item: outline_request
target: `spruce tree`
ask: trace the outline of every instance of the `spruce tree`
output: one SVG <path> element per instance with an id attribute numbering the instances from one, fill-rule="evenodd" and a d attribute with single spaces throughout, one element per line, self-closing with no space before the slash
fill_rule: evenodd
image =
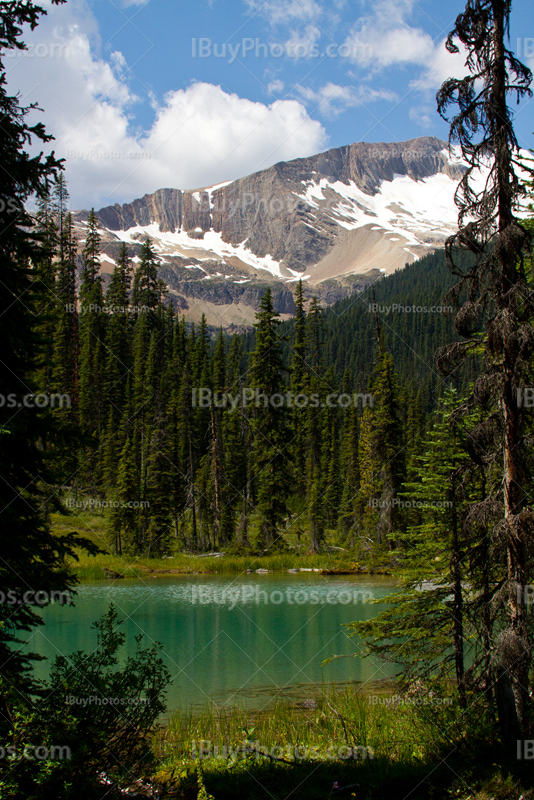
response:
<path id="1" fill-rule="evenodd" d="M 121 411 L 125 398 L 126 383 L 129 369 L 131 368 L 131 316 L 129 312 L 129 297 L 133 268 L 125 243 L 122 243 L 105 297 L 105 303 L 109 316 L 106 333 L 105 348 L 105 373 L 106 399 L 114 411 L 113 418 L 119 420 Z"/>
<path id="2" fill-rule="evenodd" d="M 29 109 L 20 106 L 18 97 L 7 95 L 4 52 L 25 49 L 21 34 L 24 23 L 34 28 L 44 10 L 30 2 L 13 2 L 0 7 L 0 138 L 2 157 L 2 181 L 0 189 L 0 258 L 2 265 L 2 281 L 0 287 L 0 336 L 4 345 L 0 366 L 0 384 L 5 392 L 20 397 L 41 389 L 31 382 L 41 345 L 35 331 L 35 320 L 38 307 L 30 265 L 41 257 L 38 234 L 25 205 L 33 194 L 42 199 L 47 198 L 51 181 L 62 167 L 54 155 L 30 157 L 25 149 L 32 140 L 46 145 L 51 139 L 40 122 L 30 127 L 25 120 Z M 66 568 L 66 556 L 74 556 L 74 548 L 81 543 L 72 535 L 52 536 L 40 509 L 51 493 L 41 440 L 48 437 L 52 420 L 48 411 L 24 405 L 14 410 L 5 404 L 0 408 L 0 462 L 2 466 L 2 480 L 0 484 L 0 510 L 2 517 L 2 558 L 0 562 L 0 588 L 5 598 L 10 591 L 18 598 L 29 590 L 46 592 L 70 590 L 76 579 Z M 25 692 L 36 687 L 28 671 L 36 656 L 21 647 L 23 634 L 42 624 L 42 617 L 30 603 L 0 604 L 0 669 L 6 682 L 2 687 L 3 694 Z M 8 715 L 3 714 L 0 720 L 1 739 L 5 742 L 13 725 Z"/>
<path id="3" fill-rule="evenodd" d="M 373 397 L 373 444 L 376 449 L 376 457 L 378 461 L 378 486 L 379 516 L 376 531 L 377 540 L 379 544 L 387 540 L 399 521 L 399 515 L 396 511 L 394 501 L 404 476 L 405 453 L 399 403 L 399 387 L 392 356 L 382 351 L 374 374 L 371 379 L 371 393 Z"/>
<path id="4" fill-rule="evenodd" d="M 53 335 L 54 353 L 54 389 L 59 392 L 68 394 L 71 398 L 72 416 L 76 416 L 78 401 L 78 373 L 79 359 L 78 318 L 76 284 L 76 262 L 77 244 L 73 232 L 71 215 L 67 214 L 64 224 L 63 237 L 64 241 L 62 249 L 63 257 L 58 262 L 56 271 L 55 292 L 56 299 L 55 330 Z"/>
<path id="5" fill-rule="evenodd" d="M 462 517 L 472 492 L 476 488 L 478 477 L 469 473 L 463 474 L 462 469 L 470 460 L 464 444 L 470 433 L 453 421 L 458 404 L 454 390 L 448 389 L 445 394 L 430 431 L 425 438 L 423 452 L 417 459 L 416 480 L 403 485 L 398 501 L 415 504 L 421 508 L 421 523 L 408 527 L 402 538 L 402 547 L 395 553 L 400 560 L 400 590 L 385 599 L 389 607 L 370 620 L 351 624 L 352 630 L 366 640 L 361 655 L 372 654 L 402 667 L 401 679 L 408 683 L 418 678 L 425 680 L 431 676 L 455 677 L 462 705 L 466 703 L 465 673 L 467 656 L 477 665 L 481 641 L 473 647 L 475 590 L 470 591 L 471 619 L 467 624 L 465 583 L 468 564 L 466 557 L 473 543 L 466 526 L 462 526 Z M 471 640 L 471 652 L 466 645 L 467 639 Z"/>
<path id="6" fill-rule="evenodd" d="M 522 588 L 532 582 L 529 552 L 534 526 L 534 518 L 524 484 L 532 470 L 531 454 L 526 445 L 525 415 L 517 398 L 528 375 L 534 347 L 533 292 L 525 271 L 525 255 L 531 251 L 531 236 L 515 212 L 526 191 L 516 169 L 519 147 L 507 98 L 531 97 L 532 73 L 506 45 L 510 27 L 511 0 L 468 0 L 445 44 L 450 53 L 459 53 L 459 43 L 465 48 L 468 74 L 461 79 L 447 79 L 437 95 L 438 110 L 446 120 L 449 107 L 456 106 L 456 112 L 450 121 L 450 143 L 458 146 L 467 167 L 455 196 L 458 209 L 458 230 L 446 243 L 447 263 L 459 280 L 452 294 L 457 299 L 465 289 L 468 295 L 455 320 L 455 328 L 465 341 L 440 349 L 438 364 L 446 375 L 474 352 L 480 352 L 481 331 L 485 366 L 478 373 L 470 402 L 490 412 L 473 435 L 479 447 L 494 454 L 494 464 L 503 468 L 492 470 L 487 486 L 488 495 L 478 506 L 480 523 L 486 517 L 486 504 L 498 500 L 502 505 L 501 523 L 496 527 L 499 541 L 506 536 L 507 546 L 503 566 L 506 570 L 506 624 L 493 657 L 500 665 L 497 698 L 503 735 L 510 744 L 528 733 L 530 725 L 529 674 L 532 662 L 533 642 L 528 606 L 521 601 Z M 459 250 L 472 255 L 476 263 L 466 268 L 459 258 Z M 486 175 L 482 187 L 479 182 L 481 170 Z"/>
<path id="7" fill-rule="evenodd" d="M 248 536 L 248 507 L 250 502 L 248 481 L 249 467 L 248 453 L 250 436 L 247 415 L 241 405 L 243 386 L 241 372 L 241 349 L 239 336 L 233 337 L 228 360 L 228 390 L 231 395 L 239 398 L 235 409 L 228 408 L 223 415 L 222 425 L 225 459 L 225 500 L 222 513 L 221 528 L 226 539 L 235 534 L 236 544 L 239 549 L 248 548 L 250 544 Z"/>
<path id="8" fill-rule="evenodd" d="M 294 337 L 292 344 L 292 350 L 290 388 L 295 397 L 293 407 L 290 413 L 291 423 L 291 453 L 293 465 L 293 484 L 295 488 L 294 495 L 304 501 L 306 490 L 306 439 L 307 399 L 310 387 L 309 382 L 307 354 L 308 349 L 306 319 L 302 283 L 301 279 L 296 286 L 295 297 Z"/>
<path id="9" fill-rule="evenodd" d="M 356 538 L 361 528 L 361 522 L 364 512 L 362 495 L 360 491 L 359 450 L 359 440 L 360 430 L 358 410 L 354 404 L 350 410 L 349 418 L 341 445 L 341 454 L 342 468 L 341 481 L 342 487 L 341 508 L 339 524 L 344 539 L 351 548 L 355 547 Z"/>
<path id="10" fill-rule="evenodd" d="M 102 281 L 99 271 L 100 267 L 100 235 L 98 231 L 98 220 L 92 208 L 86 226 L 86 236 L 82 253 L 83 262 L 82 279 L 79 296 L 79 341 L 80 345 L 79 366 L 79 414 L 82 430 L 90 443 L 84 453 L 82 463 L 82 472 L 93 491 L 100 487 L 102 478 L 101 465 L 101 451 L 96 445 L 99 438 L 103 434 L 106 422 L 103 403 L 104 389 L 105 321 Z"/>
<path id="11" fill-rule="evenodd" d="M 270 287 L 268 287 L 260 302 L 260 308 L 256 315 L 256 347 L 252 356 L 250 375 L 251 387 L 258 391 L 259 403 L 250 416 L 252 431 L 254 437 L 252 459 L 256 492 L 256 508 L 260 517 L 259 546 L 266 548 L 273 546 L 280 547 L 283 543 L 281 528 L 288 511 L 286 500 L 289 492 L 290 466 L 288 459 L 288 439 L 284 401 L 285 387 L 283 379 L 284 371 L 280 341 L 277 334 L 277 328 L 280 323 L 279 316 L 274 309 Z"/>
<path id="12" fill-rule="evenodd" d="M 38 298 L 38 319 L 37 330 L 43 343 L 40 354 L 41 362 L 35 377 L 43 392 L 51 392 L 54 382 L 53 372 L 54 368 L 53 347 L 56 323 L 57 305 L 55 288 L 56 278 L 56 264 L 59 236 L 49 195 L 38 199 L 36 218 L 36 226 L 40 239 L 39 258 L 33 258 L 33 273 L 35 284 L 34 291 L 36 299 Z"/>
<path id="13" fill-rule="evenodd" d="M 160 327 L 161 315 L 160 309 L 162 298 L 162 286 L 158 278 L 158 258 L 153 248 L 151 240 L 147 238 L 141 247 L 140 262 L 135 272 L 132 289 L 131 300 L 136 315 L 143 314 L 147 315 L 148 325 L 150 330 Z"/>

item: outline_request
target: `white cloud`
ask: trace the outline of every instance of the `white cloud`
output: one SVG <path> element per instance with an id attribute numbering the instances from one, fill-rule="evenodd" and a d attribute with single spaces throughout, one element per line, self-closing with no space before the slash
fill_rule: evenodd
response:
<path id="1" fill-rule="evenodd" d="M 380 100 L 394 101 L 397 97 L 395 93 L 389 90 L 375 89 L 366 86 L 352 87 L 337 85 L 330 82 L 317 90 L 298 85 L 296 89 L 305 100 L 316 105 L 324 116 L 335 116 L 351 106 L 360 106 Z"/>
<path id="2" fill-rule="evenodd" d="M 345 42 L 348 60 L 371 69 L 371 73 L 396 65 L 418 65 L 425 68 L 421 76 L 410 83 L 410 88 L 424 91 L 429 89 L 436 90 L 447 77 L 462 77 L 465 73 L 465 53 L 462 47 L 458 54 L 450 54 L 445 47 L 445 39 L 435 42 L 429 34 L 420 28 L 409 25 L 407 20 L 414 9 L 414 0 L 377 0 L 373 6 L 372 13 L 360 18 L 349 34 Z M 418 120 L 427 126 L 428 119 Z"/>
<path id="3" fill-rule="evenodd" d="M 274 25 L 281 24 L 286 24 L 296 20 L 317 20 L 322 16 L 323 12 L 322 6 L 314 0 L 245 0 L 246 5 L 251 13 L 258 13 L 267 18 L 270 23 Z"/>
<path id="4" fill-rule="evenodd" d="M 174 163 L 181 169 L 182 181 L 178 185 L 188 188 L 243 175 L 266 167 L 275 162 L 317 152 L 325 142 L 325 133 L 320 123 L 311 120 L 302 104 L 294 100 L 277 100 L 268 106 L 224 92 L 221 87 L 197 82 L 185 90 L 170 92 L 166 97 L 150 133 L 143 142 L 144 150 L 151 153 L 161 171 L 158 186 L 164 185 L 163 179 L 168 173 L 168 165 Z"/>
<path id="5" fill-rule="evenodd" d="M 311 24 L 306 26 L 304 30 L 292 30 L 290 39 L 286 41 L 285 46 L 288 56 L 296 59 L 305 58 L 316 57 L 318 53 L 316 45 L 321 36 L 321 30 L 315 25 Z"/>
<path id="6" fill-rule="evenodd" d="M 114 53 L 111 65 L 93 55 L 86 27 L 75 10 L 81 7 L 75 0 L 75 6 L 65 15 L 62 7 L 53 9 L 34 32 L 26 37 L 34 45 L 63 45 L 69 48 L 62 56 L 35 58 L 36 47 L 27 55 L 14 59 L 9 76 L 9 90 L 22 92 L 25 105 L 36 100 L 45 110 L 45 114 L 32 113 L 32 118 L 42 120 L 57 140 L 53 143 L 57 156 L 68 156 L 66 167 L 73 209 L 127 201 L 162 187 L 193 188 L 240 177 L 280 161 L 316 153 L 326 145 L 326 134 L 321 124 L 309 117 L 303 104 L 295 100 L 276 100 L 269 105 L 251 101 L 209 83 L 194 83 L 187 88 L 169 92 L 160 103 L 151 98 L 155 116 L 149 130 L 133 132 L 130 127 L 132 106 L 139 101 L 122 78 L 125 63 L 121 53 Z"/>
<path id="7" fill-rule="evenodd" d="M 272 94 L 279 94 L 283 92 L 286 84 L 282 81 L 277 79 L 269 83 L 267 87 L 268 92 Z"/>
<path id="8" fill-rule="evenodd" d="M 409 118 L 418 126 L 426 130 L 432 128 L 436 120 L 436 114 L 435 109 L 424 105 L 422 106 L 412 107 L 409 112 Z"/>
<path id="9" fill-rule="evenodd" d="M 393 3 L 388 0 L 380 0 L 373 7 L 373 14 L 360 18 L 347 37 L 344 45 L 349 59 L 354 62 L 369 66 L 374 66 L 378 69 L 396 64 L 427 64 L 434 51 L 434 43 L 431 36 L 421 29 L 412 27 L 405 22 L 405 17 L 411 12 L 413 4 L 408 0 Z"/>
<path id="10" fill-rule="evenodd" d="M 460 49 L 460 53 L 452 54 L 445 48 L 445 39 L 435 47 L 431 57 L 428 62 L 428 68 L 423 75 L 421 79 L 412 81 L 411 86 L 415 88 L 437 90 L 446 79 L 451 77 L 456 78 L 460 78 L 469 73 L 468 69 L 465 65 L 466 53 L 462 45 L 459 45 Z"/>

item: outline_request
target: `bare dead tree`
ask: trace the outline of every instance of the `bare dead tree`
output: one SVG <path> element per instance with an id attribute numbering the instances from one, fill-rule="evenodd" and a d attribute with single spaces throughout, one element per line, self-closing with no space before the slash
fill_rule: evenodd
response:
<path id="1" fill-rule="evenodd" d="M 510 744 L 527 732 L 528 676 L 533 654 L 525 604 L 521 603 L 522 589 L 528 582 L 530 541 L 534 527 L 534 515 L 529 510 L 525 484 L 529 454 L 525 441 L 525 416 L 517 401 L 534 347 L 534 297 L 525 273 L 525 260 L 531 245 L 530 235 L 517 216 L 518 201 L 527 192 L 517 173 L 519 151 L 507 99 L 512 95 L 517 101 L 531 94 L 532 73 L 506 48 L 512 0 L 468 0 L 464 12 L 459 15 L 445 45 L 450 53 L 459 53 L 459 44 L 466 48 L 468 75 L 461 79 L 448 79 L 437 94 L 438 111 L 450 124 L 450 146 L 457 145 L 468 166 L 454 197 L 459 211 L 459 231 L 446 242 L 448 268 L 460 279 L 451 294 L 457 299 L 464 290 L 467 298 L 456 316 L 455 327 L 465 341 L 439 349 L 437 355 L 438 365 L 446 374 L 471 353 L 483 352 L 485 368 L 475 381 L 469 406 L 484 404 L 497 431 L 492 457 L 488 459 L 487 497 L 501 502 L 502 516 L 494 531 L 503 543 L 504 605 L 506 611 L 500 635 L 492 646 L 497 679 L 495 690 L 503 738 Z M 474 266 L 462 269 L 454 262 L 457 251 L 467 251 L 474 255 Z M 450 105 L 458 108 L 451 120 L 446 115 Z M 480 515 L 484 515 L 484 498 L 480 504 Z M 476 507 L 470 511 L 476 524 Z"/>

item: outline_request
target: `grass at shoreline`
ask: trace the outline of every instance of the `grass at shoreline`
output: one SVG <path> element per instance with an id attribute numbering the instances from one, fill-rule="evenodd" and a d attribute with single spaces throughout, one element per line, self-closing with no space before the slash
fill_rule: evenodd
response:
<path id="1" fill-rule="evenodd" d="M 98 580 L 106 577 L 105 569 L 121 574 L 126 578 L 132 578 L 150 575 L 155 576 L 168 574 L 235 573 L 246 573 L 247 570 L 265 569 L 275 571 L 285 571 L 292 568 L 317 569 L 327 569 L 340 565 L 327 555 L 304 556 L 288 553 L 269 556 L 243 556 L 201 557 L 182 553 L 172 557 L 151 559 L 143 558 L 122 557 L 110 554 L 93 557 L 80 553 L 79 561 L 73 564 L 76 573 L 81 580 Z"/>
<path id="2" fill-rule="evenodd" d="M 388 702 L 376 703 L 372 697 L 350 688 L 324 695 L 315 708 L 303 709 L 279 703 L 267 712 L 253 712 L 238 708 L 225 709 L 210 707 L 201 712 L 178 712 L 172 715 L 158 743 L 159 768 L 154 778 L 172 797 L 229 800 L 240 797 L 250 800 L 320 800 L 338 797 L 365 800 L 447 800 L 533 800 L 534 794 L 522 788 L 534 785 L 529 765 L 507 761 L 478 704 L 464 717 L 452 695 L 442 689 L 441 704 L 417 706 L 417 700 L 432 696 L 425 690 L 395 703 L 390 693 Z"/>
<path id="3" fill-rule="evenodd" d="M 328 552 L 320 554 L 306 554 L 306 547 L 293 536 L 286 537 L 291 546 L 290 550 L 270 555 L 241 554 L 227 554 L 221 557 L 213 557 L 176 552 L 172 556 L 164 558 L 153 558 L 116 555 L 110 552 L 108 533 L 108 519 L 105 513 L 92 510 L 84 510 L 71 514 L 52 514 L 52 531 L 57 535 L 75 532 L 93 542 L 106 552 L 93 557 L 82 551 L 78 552 L 79 559 L 70 563 L 80 580 L 98 580 L 107 578 L 106 570 L 130 578 L 134 578 L 167 574 L 234 573 L 245 573 L 249 570 L 264 569 L 277 572 L 295 568 L 302 569 L 342 569 L 356 572 L 363 566 L 355 562 L 355 556 L 349 552 L 333 547 Z M 385 563 L 370 565 L 369 571 L 388 574 L 389 570 Z"/>

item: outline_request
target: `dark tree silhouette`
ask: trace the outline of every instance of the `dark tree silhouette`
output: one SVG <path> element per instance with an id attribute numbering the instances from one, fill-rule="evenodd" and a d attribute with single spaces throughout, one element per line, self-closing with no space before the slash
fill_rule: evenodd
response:
<path id="1" fill-rule="evenodd" d="M 448 79 L 437 95 L 439 113 L 445 118 L 450 105 L 458 107 L 450 123 L 450 145 L 458 145 L 468 166 L 455 194 L 459 213 L 459 231 L 447 241 L 446 252 L 449 267 L 460 279 L 452 294 L 457 298 L 463 289 L 468 297 L 456 316 L 456 329 L 466 340 L 438 350 L 438 364 L 447 375 L 470 353 L 484 353 L 485 368 L 475 381 L 469 405 L 481 405 L 487 412 L 471 437 L 472 455 L 488 468 L 487 494 L 469 516 L 470 524 L 488 520 L 488 508 L 493 508 L 492 531 L 494 550 L 502 559 L 502 572 L 506 577 L 498 595 L 483 600 L 501 602 L 506 612 L 500 635 L 492 644 L 493 677 L 502 733 L 509 744 L 527 731 L 528 675 L 532 657 L 526 606 L 519 601 L 528 579 L 529 543 L 534 526 L 534 515 L 528 509 L 525 488 L 528 459 L 525 419 L 517 400 L 534 346 L 533 295 L 527 281 L 524 262 L 530 246 L 530 234 L 517 218 L 517 205 L 525 190 L 517 174 L 519 149 L 507 100 L 511 94 L 517 101 L 530 94 L 531 73 L 506 46 L 511 9 L 511 0 L 468 0 L 446 42 L 450 53 L 459 53 L 458 41 L 466 48 L 469 75 L 460 80 Z M 458 251 L 468 251 L 476 257 L 475 265 L 465 270 L 457 266 Z"/>

